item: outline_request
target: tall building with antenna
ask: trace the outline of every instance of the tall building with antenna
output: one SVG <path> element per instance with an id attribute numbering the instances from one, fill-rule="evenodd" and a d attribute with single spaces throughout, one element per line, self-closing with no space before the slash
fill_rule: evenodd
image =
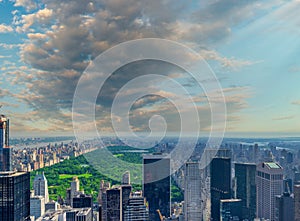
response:
<path id="1" fill-rule="evenodd" d="M 4 115 L 0 115 L 0 171 L 10 171 L 12 170 L 11 161 L 11 149 L 9 146 L 9 119 Z"/>
<path id="2" fill-rule="evenodd" d="M 9 119 L 4 115 L 0 115 L 0 185 L 1 189 L 0 200 L 0 220 L 11 221 L 30 221 L 30 174 L 26 172 L 18 172 L 12 171 L 11 160 L 11 150 L 9 146 Z"/>

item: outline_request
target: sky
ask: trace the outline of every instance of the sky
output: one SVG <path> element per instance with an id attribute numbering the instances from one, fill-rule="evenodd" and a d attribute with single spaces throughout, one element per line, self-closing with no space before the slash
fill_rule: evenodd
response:
<path id="1" fill-rule="evenodd" d="M 155 1 L 111 0 L 45 0 L 41 1 L 27 0 L 0 0 L 0 95 L 1 113 L 8 115 L 11 120 L 11 136 L 32 136 L 69 135 L 73 133 L 72 118 L 72 101 L 78 81 L 88 66 L 98 55 L 119 44 L 127 41 L 145 38 L 158 38 L 170 40 L 186 45 L 201 55 L 208 63 L 221 84 L 227 109 L 226 136 L 299 136 L 300 132 L 300 33 L 299 29 L 300 21 L 300 1 L 276 0 L 257 1 L 239 0 L 172 1 L 168 0 Z M 141 75 L 159 74 L 175 80 L 185 87 L 194 100 L 199 111 L 201 129 L 205 132 L 209 131 L 211 120 L 210 107 L 201 89 L 197 88 L 185 71 L 178 67 L 158 61 L 141 61 L 126 65 L 111 75 L 101 90 L 96 103 L 96 124 L 99 131 L 109 133 L 113 132 L 111 112 L 111 105 L 117 92 L 129 81 Z M 130 120 L 134 132 L 149 132 L 149 119 L 154 115 L 160 115 L 164 117 L 170 131 L 180 131 L 180 115 L 168 97 L 176 96 L 176 91 L 166 86 L 166 82 L 149 81 L 142 87 L 150 90 L 154 84 L 161 88 L 156 94 L 142 97 L 131 107 Z"/>

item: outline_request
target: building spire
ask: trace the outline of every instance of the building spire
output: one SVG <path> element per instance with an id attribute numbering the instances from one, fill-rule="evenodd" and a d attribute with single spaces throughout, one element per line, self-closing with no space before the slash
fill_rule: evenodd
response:
<path id="1" fill-rule="evenodd" d="M 9 148 L 9 120 L 5 115 L 1 114 L 0 117 L 0 171 L 10 171 L 12 170 L 11 165 L 11 148 Z"/>

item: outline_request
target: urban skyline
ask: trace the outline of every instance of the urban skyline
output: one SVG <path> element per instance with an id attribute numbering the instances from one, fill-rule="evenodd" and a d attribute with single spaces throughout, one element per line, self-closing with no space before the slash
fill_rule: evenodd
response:
<path id="1" fill-rule="evenodd" d="M 0 221 L 300 221 L 300 52 L 299 14 L 300 0 L 287 0 L 235 1 L 229 0 L 179 1 L 163 0 L 156 1 L 112 0 L 0 0 Z"/>
<path id="2" fill-rule="evenodd" d="M 50 198 L 48 182 L 44 172 L 49 159 L 43 157 L 50 154 L 43 150 L 51 150 L 51 144 L 37 150 L 32 151 L 24 158 L 27 162 L 26 167 L 21 167 L 17 164 L 13 163 L 9 172 L 5 166 L 0 170 L 0 185 L 2 192 L 0 210 L 1 219 L 8 221 L 45 221 L 50 219 L 54 221 L 74 221 L 78 220 L 89 221 L 150 221 L 213 221 L 218 220 L 225 221 L 236 220 L 244 221 L 248 220 L 259 221 L 263 220 L 278 221 L 293 221 L 298 219 L 300 171 L 300 149 L 276 147 L 271 142 L 262 147 L 257 144 L 245 144 L 233 142 L 223 144 L 221 149 L 206 148 L 205 143 L 198 143 L 194 152 L 190 158 L 179 170 L 172 174 L 173 159 L 169 153 L 177 146 L 171 141 L 158 143 L 152 153 L 138 152 L 141 158 L 141 162 L 143 167 L 141 185 L 131 182 L 131 171 L 127 170 L 120 177 L 120 181 L 97 180 L 98 188 L 98 195 L 96 199 L 91 195 L 93 191 L 87 194 L 81 186 L 79 178 L 85 174 L 71 175 L 70 188 L 64 189 L 66 196 L 58 195 L 57 199 Z M 2 142 L 1 149 L 13 149 L 5 144 L 9 143 L 9 128 L 5 124 L 10 120 L 5 115 L 1 115 L 2 130 L 0 132 Z M 66 145 L 67 149 L 74 150 L 68 153 L 71 158 L 62 159 L 57 164 L 77 158 L 83 144 L 76 143 L 74 147 Z M 174 187 L 180 188 L 183 195 L 178 203 L 174 199 Z M 207 167 L 201 168 L 199 159 L 205 154 L 205 160 L 211 160 Z M 35 173 L 32 186 L 33 190 L 30 191 L 30 172 L 34 173 L 35 168 L 43 173 Z M 64 152 L 60 151 L 50 157 L 53 163 L 59 159 Z M 85 153 L 97 155 L 97 149 L 85 147 Z M 1 151 L 0 159 L 4 159 L 6 152 Z M 110 144 L 114 145 L 112 141 L 119 142 L 116 138 L 111 138 Z M 16 155 L 8 155 L 8 162 Z M 33 167 L 37 161 L 38 168 Z M 88 165 L 84 164 L 79 166 L 85 167 Z M 68 175 L 62 173 L 63 177 Z M 53 187 L 51 183 L 51 193 Z"/>

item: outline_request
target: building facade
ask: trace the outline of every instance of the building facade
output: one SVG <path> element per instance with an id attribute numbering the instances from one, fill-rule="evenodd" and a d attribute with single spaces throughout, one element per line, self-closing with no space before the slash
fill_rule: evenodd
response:
<path id="1" fill-rule="evenodd" d="M 66 214 L 66 221 L 93 221 L 92 210 L 91 208 L 84 208 L 82 209 L 72 209 L 71 211 L 67 211 Z"/>
<path id="2" fill-rule="evenodd" d="M 214 221 L 219 221 L 220 219 L 220 201 L 223 199 L 230 199 L 231 197 L 231 159 L 229 158 L 214 158 L 211 163 L 210 168 L 211 184 L 210 182 L 211 196 L 211 220 Z"/>
<path id="3" fill-rule="evenodd" d="M 121 190 L 121 195 L 122 209 L 121 214 L 122 212 L 121 220 L 124 220 L 124 214 L 127 207 L 129 203 L 129 200 L 132 189 L 132 186 L 130 185 L 122 185 L 120 186 Z"/>
<path id="4" fill-rule="evenodd" d="M 161 154 L 156 154 L 152 155 L 145 155 L 143 158 L 143 193 L 148 203 L 149 207 L 149 219 L 152 221 L 160 221 L 159 214 L 158 216 L 157 210 L 159 209 L 162 215 L 166 217 L 170 217 L 171 205 L 171 193 L 170 158 Z"/>
<path id="5" fill-rule="evenodd" d="M 240 199 L 223 199 L 225 200 L 220 200 L 220 221 L 229 221 L 238 220 L 242 220 L 242 200 Z"/>
<path id="6" fill-rule="evenodd" d="M 0 171 L 10 171 L 12 170 L 11 161 L 11 149 L 9 146 L 9 119 L 4 115 L 0 115 Z"/>
<path id="7" fill-rule="evenodd" d="M 257 193 L 257 218 L 261 218 L 268 219 L 271 221 L 275 221 L 275 200 L 277 195 L 281 195 L 283 192 L 283 169 L 278 163 L 272 162 L 264 162 L 266 163 L 261 163 L 257 165 L 256 185 Z"/>
<path id="8" fill-rule="evenodd" d="M 185 219 L 188 220 L 200 220 L 202 219 L 201 194 L 201 183 L 200 168 L 199 163 L 195 162 L 189 162 L 185 164 L 184 181 L 185 179 L 184 190 L 184 207 Z"/>
<path id="9" fill-rule="evenodd" d="M 42 216 L 45 212 L 45 202 L 43 197 L 41 196 L 32 196 L 34 197 L 30 197 L 30 216 L 34 216 L 35 218 L 36 219 Z"/>
<path id="10" fill-rule="evenodd" d="M 107 200 L 106 201 L 106 220 L 109 221 L 120 221 L 121 219 L 121 199 L 121 189 L 119 188 L 112 188 L 106 191 L 106 193 Z"/>
<path id="11" fill-rule="evenodd" d="M 294 213 L 295 217 L 295 221 L 300 221 L 300 185 L 295 185 L 294 188 L 294 205 L 295 209 L 294 207 L 295 211 Z"/>
<path id="12" fill-rule="evenodd" d="M 122 176 L 122 185 L 130 185 L 130 171 L 126 171 Z"/>
<path id="13" fill-rule="evenodd" d="M 71 207 L 76 208 L 92 208 L 93 205 L 93 201 L 92 196 L 84 194 L 79 194 L 77 195 L 76 195 L 72 198 L 73 206 Z"/>
<path id="14" fill-rule="evenodd" d="M 275 219 L 277 221 L 285 221 L 289 220 L 293 221 L 294 219 L 294 198 L 287 192 L 284 193 L 284 194 L 280 196 L 276 196 L 276 200 Z"/>
<path id="15" fill-rule="evenodd" d="M 235 170 L 236 192 L 236 198 L 241 199 L 242 201 L 242 217 L 243 219 L 254 220 L 256 217 L 256 180 L 255 182 L 256 176 L 256 165 L 254 164 L 240 163 L 235 163 Z"/>
<path id="16" fill-rule="evenodd" d="M 34 179 L 33 187 L 34 189 L 34 195 L 36 196 L 40 196 L 44 197 L 45 201 L 45 203 L 47 203 L 49 202 L 48 185 L 47 180 L 44 174 L 44 172 L 41 173 L 43 174 L 39 174 L 37 173 Z"/>
<path id="17" fill-rule="evenodd" d="M 124 221 L 148 221 L 149 219 L 149 214 L 148 209 L 146 205 L 146 201 L 141 192 L 136 192 L 131 195 L 129 199 L 128 205 L 124 213 Z"/>
<path id="18" fill-rule="evenodd" d="M 0 220 L 7 221 L 30 221 L 30 174 L 26 172 L 0 172 Z"/>

